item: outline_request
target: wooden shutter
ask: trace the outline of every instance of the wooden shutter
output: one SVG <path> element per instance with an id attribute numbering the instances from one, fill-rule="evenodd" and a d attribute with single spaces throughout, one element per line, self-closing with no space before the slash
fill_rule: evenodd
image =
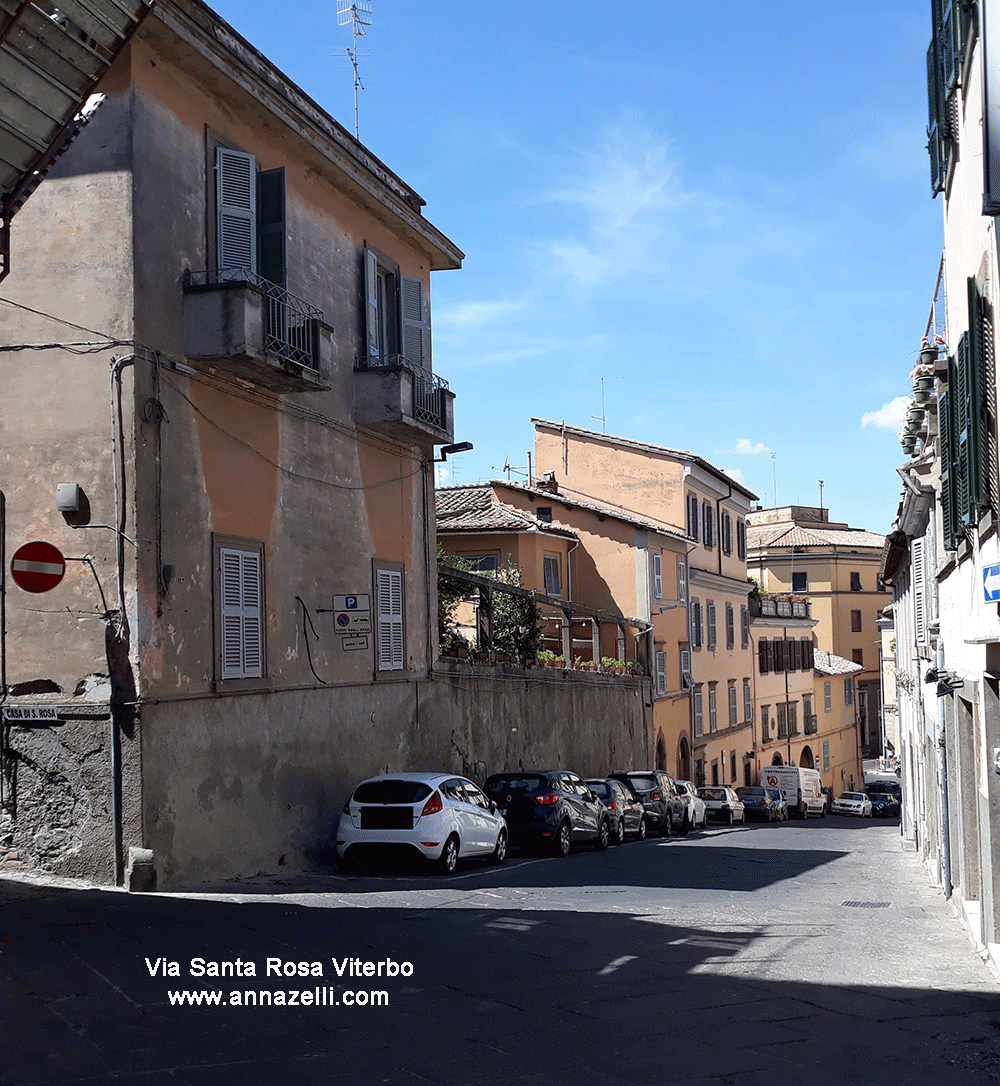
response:
<path id="1" fill-rule="evenodd" d="M 749 723 L 752 721 L 752 700 L 751 687 L 749 681 L 744 681 L 743 686 L 744 716 L 744 722 Z"/>
<path id="2" fill-rule="evenodd" d="M 279 168 L 261 172 L 257 175 L 258 225 L 258 271 L 261 277 L 283 289 L 287 287 L 286 245 L 285 169 Z"/>
<path id="3" fill-rule="evenodd" d="M 750 623 L 749 620 L 749 610 L 742 605 L 740 609 L 741 629 L 741 648 L 748 648 L 750 639 L 749 634 Z"/>
<path id="4" fill-rule="evenodd" d="M 378 614 L 377 626 L 378 632 L 377 657 L 378 671 L 404 670 L 403 574 L 400 570 L 376 569 L 376 595 Z"/>
<path id="5" fill-rule="evenodd" d="M 696 737 L 702 736 L 703 732 L 703 693 L 700 685 L 694 692 L 692 699 L 693 732 Z"/>
<path id="6" fill-rule="evenodd" d="M 735 684 L 731 684 L 728 689 L 729 707 L 729 722 L 731 727 L 735 727 L 738 722 L 738 699 L 737 690 Z"/>
<path id="7" fill-rule="evenodd" d="M 220 548 L 221 621 L 221 679 L 259 678 L 263 673 L 262 612 L 262 578 L 261 557 L 259 553 L 226 548 Z"/>
<path id="8" fill-rule="evenodd" d="M 788 645 L 791 651 L 790 654 L 790 665 L 789 670 L 797 671 L 802 669 L 801 642 L 798 640 L 789 640 Z"/>
<path id="9" fill-rule="evenodd" d="M 653 585 L 653 595 L 655 599 L 660 600 L 663 594 L 662 587 L 662 552 L 653 552 L 652 557 Z"/>
<path id="10" fill-rule="evenodd" d="M 685 558 L 678 558 L 677 563 L 678 600 L 687 600 L 687 566 Z"/>
<path id="11" fill-rule="evenodd" d="M 424 305 L 424 283 L 419 277 L 401 276 L 401 295 L 403 353 L 409 362 L 416 366 L 430 368 L 429 353 L 426 348 L 427 341 Z"/>
<path id="12" fill-rule="evenodd" d="M 766 674 L 771 670 L 770 647 L 770 642 L 765 639 L 761 639 L 758 643 L 758 670 L 761 675 Z"/>
<path id="13" fill-rule="evenodd" d="M 931 162 L 932 191 L 935 195 L 945 187 L 950 159 L 950 130 L 947 103 L 948 93 L 944 60 L 946 36 L 943 29 L 941 0 L 932 0 L 932 38 L 927 54 L 928 124 L 928 150 Z"/>
<path id="14" fill-rule="evenodd" d="M 657 694 L 662 695 L 666 694 L 667 690 L 666 651 L 657 651 L 655 654 L 655 664 L 656 684 Z"/>
<path id="15" fill-rule="evenodd" d="M 712 734 L 717 731 L 717 688 L 710 685 L 709 694 L 709 729 Z"/>
<path id="16" fill-rule="evenodd" d="M 700 502 L 696 494 L 688 494 L 688 535 L 692 537 L 696 540 L 700 540 L 699 518 Z"/>
<path id="17" fill-rule="evenodd" d="M 911 571 L 911 581 L 913 596 L 913 607 L 915 640 L 920 644 L 925 644 L 927 640 L 927 605 L 926 582 L 926 568 L 924 548 L 924 540 L 920 538 L 914 538 L 911 543 L 910 551 Z"/>
<path id="18" fill-rule="evenodd" d="M 946 550 L 956 550 L 959 534 L 957 487 L 954 403 L 957 397 L 957 363 L 951 356 L 948 360 L 948 388 L 940 393 L 938 416 L 940 430 L 941 510 L 943 541 Z"/>
<path id="19" fill-rule="evenodd" d="M 714 601 L 707 601 L 706 606 L 707 630 L 707 639 L 708 647 L 712 648 L 716 646 L 717 642 L 717 633 L 716 610 Z"/>
<path id="20" fill-rule="evenodd" d="M 994 461 L 996 452 L 995 436 L 995 409 L 988 393 L 996 387 L 993 375 L 993 331 L 986 304 L 974 277 L 967 279 L 969 326 L 968 338 L 969 454 L 969 477 L 970 519 L 976 522 L 989 508 L 995 508 L 995 472 L 991 470 L 991 441 Z M 991 486 L 991 475 L 994 479 L 994 486 Z"/>
<path id="21" fill-rule="evenodd" d="M 825 712 L 830 712 L 832 709 L 832 685 L 830 681 L 826 681 L 824 684 L 824 708 Z"/>
<path id="22" fill-rule="evenodd" d="M 366 248 L 364 254 L 366 353 L 369 359 L 379 360 L 381 356 L 380 331 L 380 315 L 378 283 L 378 258 L 373 250 Z"/>
<path id="23" fill-rule="evenodd" d="M 680 664 L 682 685 L 685 689 L 694 686 L 691 671 L 691 651 L 683 649 L 680 652 Z"/>
<path id="24" fill-rule="evenodd" d="M 238 279 L 257 272 L 257 218 L 256 161 L 252 155 L 220 147 L 217 151 L 216 166 L 217 194 L 217 261 L 220 279 Z"/>
<path id="25" fill-rule="evenodd" d="M 729 650 L 735 647 L 735 612 L 732 604 L 727 602 L 725 605 L 726 646 Z"/>

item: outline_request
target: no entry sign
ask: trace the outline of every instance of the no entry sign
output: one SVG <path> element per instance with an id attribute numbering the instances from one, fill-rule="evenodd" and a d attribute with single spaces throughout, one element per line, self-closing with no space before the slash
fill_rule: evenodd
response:
<path id="1" fill-rule="evenodd" d="M 36 593 L 48 591 L 60 583 L 65 571 L 65 560 L 61 552 L 53 545 L 43 541 L 33 541 L 23 545 L 16 550 L 11 559 L 11 576 L 15 583 L 25 591 Z"/>

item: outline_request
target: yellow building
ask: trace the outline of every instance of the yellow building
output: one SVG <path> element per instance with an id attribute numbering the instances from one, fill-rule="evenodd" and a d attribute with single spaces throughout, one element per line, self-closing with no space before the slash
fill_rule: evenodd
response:
<path id="1" fill-rule="evenodd" d="M 752 670 L 747 599 L 746 516 L 757 496 L 698 455 L 534 418 L 536 468 L 559 492 L 577 500 L 604 505 L 686 536 L 690 540 L 688 557 L 677 559 L 677 600 L 687 604 L 688 637 L 676 650 L 684 684 L 691 682 L 690 719 L 675 734 L 664 733 L 657 747 L 657 765 L 686 779 L 705 780 L 714 762 L 726 764 L 728 782 L 735 752 L 738 775 L 744 773 L 741 760 L 753 729 Z"/>
<path id="2" fill-rule="evenodd" d="M 857 683 L 862 668 L 840 656 L 816 649 L 814 662 L 815 684 L 815 709 L 817 725 L 814 747 L 819 753 L 814 766 L 821 774 L 823 784 L 834 797 L 843 791 L 851 791 L 863 788 L 864 781 L 859 730 L 859 701 Z"/>
<path id="3" fill-rule="evenodd" d="M 829 521 L 828 510 L 814 507 L 790 506 L 753 511 L 747 515 L 747 570 L 765 594 L 789 593 L 809 599 L 816 624 L 816 645 L 861 666 L 857 677 L 858 711 L 863 749 L 874 756 L 880 753 L 881 684 L 880 679 L 881 636 L 878 626 L 879 612 L 891 601 L 879 577 L 884 535 Z"/>

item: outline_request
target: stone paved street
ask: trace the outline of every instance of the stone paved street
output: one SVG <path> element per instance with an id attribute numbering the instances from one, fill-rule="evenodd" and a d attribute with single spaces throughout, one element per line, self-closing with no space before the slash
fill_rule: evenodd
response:
<path id="1" fill-rule="evenodd" d="M 503 869 L 466 865 L 450 880 L 426 875 L 291 878 L 145 896 L 34 882 L 10 875 L 0 880 L 3 911 L 0 998 L 4 1040 L 0 1084 L 140 1082 L 149 1086 L 219 1086 L 261 1084 L 431 1083 L 451 1086 L 591 1081 L 610 1075 L 633 1086 L 660 1084 L 970 1086 L 1000 1082 L 1000 987 L 913 856 L 901 851 L 897 825 L 828 817 L 825 821 L 711 830 L 685 838 L 631 843 L 600 853 L 578 850 L 564 861 L 512 855 Z M 286 992 L 311 992 L 320 1006 L 235 1006 L 233 993 Z M 350 977 L 346 960 L 412 962 L 412 977 Z M 254 977 L 191 976 L 195 960 L 255 964 Z M 266 976 L 266 961 L 318 963 L 323 977 Z M 219 1006 L 172 1006 L 169 991 L 220 992 Z M 344 991 L 387 991 L 388 1006 L 345 1006 Z M 179 976 L 150 975 L 147 960 L 178 963 Z"/>

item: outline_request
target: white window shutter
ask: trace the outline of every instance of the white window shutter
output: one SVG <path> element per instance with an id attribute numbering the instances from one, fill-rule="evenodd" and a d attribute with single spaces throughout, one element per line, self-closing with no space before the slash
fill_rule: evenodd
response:
<path id="1" fill-rule="evenodd" d="M 217 262 L 221 279 L 236 279 L 257 271 L 257 217 L 256 160 L 252 155 L 220 147 L 217 151 L 216 165 L 217 197 Z"/>
<path id="2" fill-rule="evenodd" d="M 691 651 L 683 649 L 680 652 L 680 663 L 682 682 L 683 688 L 690 688 L 694 686 L 693 679 L 691 673 Z"/>
<path id="3" fill-rule="evenodd" d="M 666 651 L 657 651 L 655 654 L 655 665 L 657 694 L 662 695 L 667 693 L 666 655 Z"/>
<path id="4" fill-rule="evenodd" d="M 729 709 L 729 718 L 730 726 L 736 726 L 738 719 L 738 699 L 736 685 L 730 685 L 728 689 Z"/>
<path id="5" fill-rule="evenodd" d="M 378 635 L 377 654 L 378 670 L 383 671 L 404 670 L 403 601 L 403 573 L 396 570 L 376 569 L 376 594 L 378 614 Z"/>
<path id="6" fill-rule="evenodd" d="M 915 639 L 920 645 L 927 642 L 926 567 L 924 548 L 924 539 L 912 540 L 910 553 L 911 563 L 911 577 L 913 596 L 914 627 Z"/>
<path id="7" fill-rule="evenodd" d="M 752 719 L 752 695 L 750 683 L 744 680 L 743 687 L 744 713 L 744 722 L 749 723 Z"/>
<path id="8" fill-rule="evenodd" d="M 365 265 L 365 303 L 366 325 L 366 340 L 368 357 L 378 359 L 380 355 L 378 276 L 378 262 L 376 254 L 371 250 L 366 248 L 364 253 Z"/>
<path id="9" fill-rule="evenodd" d="M 653 561 L 653 592 L 654 598 L 658 600 L 662 599 L 663 594 L 662 587 L 662 552 L 655 552 L 652 557 Z"/>
<path id="10" fill-rule="evenodd" d="M 426 322 L 424 308 L 424 284 L 421 279 L 409 276 L 401 276 L 403 355 L 414 365 L 430 368 L 427 349 Z"/>

